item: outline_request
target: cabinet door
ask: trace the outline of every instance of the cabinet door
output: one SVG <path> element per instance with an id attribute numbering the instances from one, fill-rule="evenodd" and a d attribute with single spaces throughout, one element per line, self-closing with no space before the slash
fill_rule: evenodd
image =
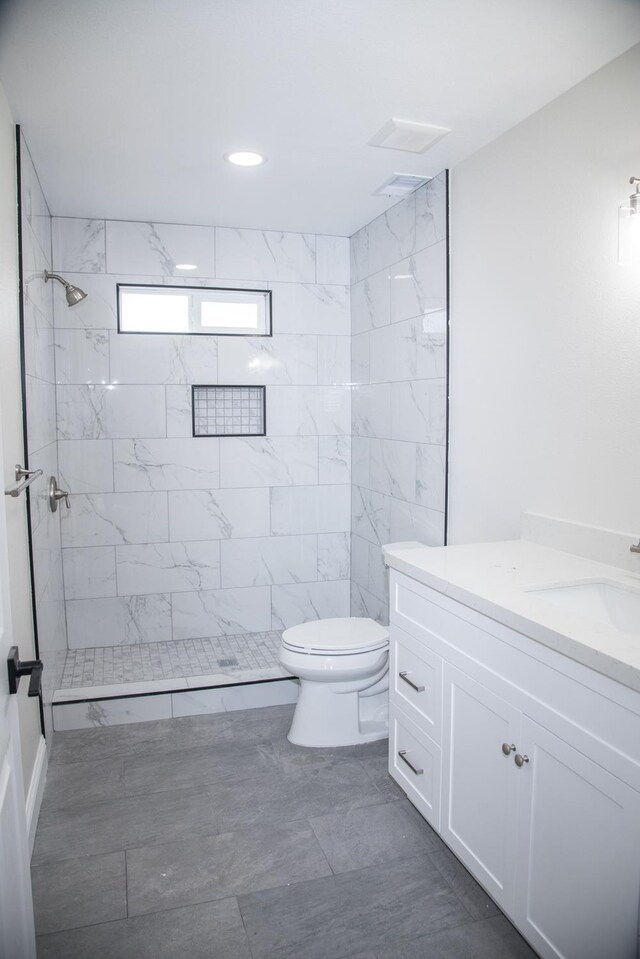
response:
<path id="1" fill-rule="evenodd" d="M 640 794 L 555 735 L 525 716 L 520 753 L 529 759 L 518 771 L 521 782 L 517 848 L 517 877 L 514 922 L 542 956 L 569 959 L 630 959 L 638 954 L 638 910 L 640 891 Z"/>
<path id="2" fill-rule="evenodd" d="M 502 748 L 518 747 L 521 719 L 519 711 L 466 674 L 444 663 L 444 709 L 441 832 L 443 838 L 467 867 L 505 910 L 510 911 L 513 898 L 515 834 L 519 777 L 513 759 L 515 750 L 506 755 Z"/>

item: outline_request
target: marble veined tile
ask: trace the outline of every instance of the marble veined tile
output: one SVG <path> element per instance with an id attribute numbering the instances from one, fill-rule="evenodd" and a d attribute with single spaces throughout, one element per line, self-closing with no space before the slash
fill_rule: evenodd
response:
<path id="1" fill-rule="evenodd" d="M 220 587 L 220 542 L 216 541 L 146 544 L 116 547 L 118 591 L 121 595 L 179 592 L 183 591 L 216 589 Z"/>
<path id="2" fill-rule="evenodd" d="M 395 383 L 391 385 L 391 437 L 397 439 L 439 445 L 444 445 L 446 441 L 446 386 L 444 380 L 427 380 L 421 381 Z"/>
<path id="3" fill-rule="evenodd" d="M 351 345 L 351 383 L 354 385 L 368 385 L 370 382 L 370 345 L 371 337 L 369 332 L 353 335 Z"/>
<path id="4" fill-rule="evenodd" d="M 369 239 L 369 269 L 373 273 L 385 267 L 398 262 L 411 254 L 415 249 L 415 194 L 410 194 L 374 220 L 368 225 Z"/>
<path id="5" fill-rule="evenodd" d="M 384 438 L 391 435 L 392 412 L 391 407 L 392 400 L 391 385 L 387 383 L 355 386 L 352 391 L 352 420 L 354 436 L 366 436 Z"/>
<path id="6" fill-rule="evenodd" d="M 281 283 L 273 283 L 272 287 L 273 293 L 273 310 L 278 334 L 300 334 L 304 333 L 324 335 L 331 334 L 348 336 L 350 332 L 350 310 L 349 287 L 344 285 Z"/>
<path id="7" fill-rule="evenodd" d="M 168 437 L 192 437 L 192 394 L 191 387 L 187 385 L 170 385 L 165 387 L 166 399 L 166 420 Z"/>
<path id="8" fill-rule="evenodd" d="M 369 273 L 369 230 L 368 225 L 366 225 L 350 237 L 350 267 L 351 283 L 354 284 L 366 277 Z"/>
<path id="9" fill-rule="evenodd" d="M 444 512 L 445 504 L 446 471 L 446 451 L 444 446 L 425 445 L 419 444 L 417 450 L 416 490 L 415 500 L 418 504 L 433 510 Z"/>
<path id="10" fill-rule="evenodd" d="M 354 486 L 352 490 L 352 529 L 355 534 L 372 543 L 381 545 L 390 541 L 391 518 L 390 513 L 391 504 L 390 497 L 377 492 Z"/>
<path id="11" fill-rule="evenodd" d="M 350 534 L 346 532 L 318 534 L 318 579 L 333 581 L 350 579 Z"/>
<path id="12" fill-rule="evenodd" d="M 113 547 L 81 547 L 62 549 L 64 568 L 64 590 L 68 600 L 110 597 L 117 594 L 116 579 L 115 551 Z"/>
<path id="13" fill-rule="evenodd" d="M 411 442 L 391 440 L 372 440 L 370 446 L 370 487 L 375 491 L 409 501 L 414 501 L 416 496 L 416 444 Z"/>
<path id="14" fill-rule="evenodd" d="M 325 235 L 316 235 L 316 279 L 318 283 L 329 284 L 339 284 L 350 285 L 350 242 L 348 237 Z"/>
<path id="15" fill-rule="evenodd" d="M 310 283 L 316 282 L 316 250 L 315 235 L 240 229 L 216 228 L 216 277 Z"/>
<path id="16" fill-rule="evenodd" d="M 64 274 L 68 272 L 89 273 L 105 273 L 105 220 L 61 217 L 54 217 L 52 223 L 53 247 L 53 270 Z"/>
<path id="17" fill-rule="evenodd" d="M 271 629 L 270 586 L 262 586 L 237 589 L 230 588 L 217 590 L 177 593 L 172 596 L 173 618 L 173 631 L 175 640 L 248 632 L 259 632 Z"/>
<path id="18" fill-rule="evenodd" d="M 441 241 L 399 263 L 390 272 L 390 316 L 393 323 L 412 317 L 446 310 L 446 245 L 445 241 Z"/>
<path id="19" fill-rule="evenodd" d="M 161 492 L 143 493 L 76 494 L 72 496 L 72 508 L 61 513 L 62 542 L 64 547 L 87 546 L 102 546 L 120 544 L 164 542 L 168 541 L 167 494 Z"/>
<path id="20" fill-rule="evenodd" d="M 221 438 L 220 443 L 220 487 L 251 487 L 305 485 L 317 482 L 318 472 L 318 439 L 314 436 L 291 436 L 287 437 L 273 437 Z"/>
<path id="21" fill-rule="evenodd" d="M 58 328 L 55 332 L 55 365 L 56 383 L 61 384 L 100 384 L 105 385 L 109 383 L 109 343 L 107 331 L 88 329 L 75 330 Z"/>
<path id="22" fill-rule="evenodd" d="M 386 268 L 352 285 L 351 291 L 351 314 L 352 330 L 355 335 L 390 323 L 390 270 Z"/>
<path id="23" fill-rule="evenodd" d="M 63 386 L 57 386 L 58 439 L 104 439 L 137 436 L 158 437 L 166 435 L 165 392 L 162 386 Z"/>
<path id="24" fill-rule="evenodd" d="M 274 585 L 272 589 L 272 623 L 274 629 L 286 629 L 298 624 L 318 619 L 349 616 L 350 586 L 348 579 L 341 581 L 330 581 L 283 585 Z"/>
<path id="25" fill-rule="evenodd" d="M 128 491 L 194 489 L 211 489 L 219 486 L 220 453 L 218 440 L 214 438 L 192 439 L 178 439 L 123 439 L 114 441 L 114 469 L 115 487 L 117 491 Z"/>
<path id="26" fill-rule="evenodd" d="M 271 490 L 271 533 L 276 536 L 285 535 L 347 531 L 350 527 L 350 486 L 340 485 L 298 487 L 276 487 Z"/>
<path id="27" fill-rule="evenodd" d="M 314 384 L 318 382 L 318 339 L 325 339 L 314 336 L 287 334 L 270 337 L 220 337 L 218 358 L 219 382 L 237 385 L 254 384 Z"/>
<path id="28" fill-rule="evenodd" d="M 74 494 L 83 493 L 104 493 L 113 491 L 113 467 L 112 444 L 111 440 L 59 440 L 58 447 L 60 485 Z"/>
<path id="29" fill-rule="evenodd" d="M 269 489 L 258 489 L 225 489 L 210 491 L 174 491 L 168 493 L 171 541 L 191 541 L 205 539 L 224 539 L 269 536 Z"/>
<path id="30" fill-rule="evenodd" d="M 122 334 L 112 331 L 110 335 L 110 367 L 111 383 L 118 384 L 211 384 L 218 382 L 218 337 L 202 335 L 168 335 Z"/>
<path id="31" fill-rule="evenodd" d="M 53 713 L 54 730 L 60 731 L 95 728 L 172 718 L 172 695 L 168 693 L 159 695 L 106 700 L 100 702 L 84 703 L 61 703 L 54 706 Z M 108 948 L 113 949 L 113 924 L 109 922 Z M 88 931 L 104 928 L 101 926 L 89 926 Z M 144 934 L 144 941 L 148 943 L 148 934 Z"/>
<path id="32" fill-rule="evenodd" d="M 351 437 L 344 435 L 335 436 L 319 436 L 319 481 L 320 485 L 331 484 L 345 484 L 351 482 Z"/>
<path id="33" fill-rule="evenodd" d="M 317 579 L 318 562 L 317 557 L 317 541 L 314 535 L 302 535 L 250 539 L 228 540 L 221 543 L 222 587 L 239 587 L 313 581 Z"/>
<path id="34" fill-rule="evenodd" d="M 416 228 L 416 250 L 420 250 L 446 238 L 447 220 L 446 172 L 445 170 L 415 192 Z"/>
<path id="35" fill-rule="evenodd" d="M 267 386 L 266 402 L 267 406 L 267 427 L 269 436 L 284 436 L 347 435 L 351 432 L 350 413 L 350 394 L 349 387 L 344 385 L 312 385 L 308 386 Z"/>
<path id="36" fill-rule="evenodd" d="M 109 273 L 124 274 L 146 273 L 164 276 L 184 276 L 184 272 L 176 269 L 176 264 L 185 263 L 194 264 L 198 268 L 189 274 L 209 277 L 214 276 L 214 253 L 215 231 L 213 227 L 183 225 L 133 221 L 116 221 L 108 220 L 106 224 L 106 239 L 107 265 Z"/>
<path id="37" fill-rule="evenodd" d="M 171 641 L 171 604 L 169 595 L 159 594 L 84 600 L 71 600 L 66 602 L 69 649 Z"/>
<path id="38" fill-rule="evenodd" d="M 370 332 L 370 379 L 372 383 L 383 382 L 395 382 L 405 380 L 442 378 L 446 375 L 446 332 L 431 332 L 428 328 L 428 317 L 419 316 Z"/>
<path id="39" fill-rule="evenodd" d="M 416 540 L 429 546 L 441 546 L 444 541 L 444 514 L 440 512 L 411 503 L 403 502 L 394 498 L 390 502 L 390 541 L 395 542 Z"/>
<path id="40" fill-rule="evenodd" d="M 318 383 L 335 385 L 350 384 L 350 369 L 351 338 L 347 336 L 329 336 L 318 336 Z"/>
<path id="41" fill-rule="evenodd" d="M 26 379 L 26 404 L 29 412 L 28 435 L 28 446 L 30 454 L 54 442 L 56 438 L 56 389 L 54 385 L 27 374 Z"/>

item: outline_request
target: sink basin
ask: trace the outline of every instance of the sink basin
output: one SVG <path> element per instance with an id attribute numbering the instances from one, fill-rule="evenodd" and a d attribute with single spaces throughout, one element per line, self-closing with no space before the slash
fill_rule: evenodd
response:
<path id="1" fill-rule="evenodd" d="M 528 590 L 545 601 L 575 613 L 580 616 L 617 629 L 623 632 L 640 634 L 640 590 L 631 589 L 609 581 L 589 581 L 567 585 L 535 588 Z"/>

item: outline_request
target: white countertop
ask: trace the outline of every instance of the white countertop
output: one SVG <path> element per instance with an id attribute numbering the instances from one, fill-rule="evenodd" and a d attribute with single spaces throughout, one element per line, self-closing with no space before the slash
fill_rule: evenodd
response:
<path id="1" fill-rule="evenodd" d="M 397 543 L 382 547 L 387 565 L 487 616 L 635 690 L 640 691 L 640 622 L 637 634 L 627 633 L 555 605 L 526 590 L 532 587 L 547 587 L 572 584 L 582 581 L 605 581 L 640 591 L 640 575 L 523 540 L 431 548 L 415 543 Z"/>

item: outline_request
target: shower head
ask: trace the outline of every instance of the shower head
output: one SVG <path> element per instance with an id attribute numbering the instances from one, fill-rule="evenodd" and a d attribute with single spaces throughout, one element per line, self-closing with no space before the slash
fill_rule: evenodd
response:
<path id="1" fill-rule="evenodd" d="M 64 285 L 66 298 L 68 306 L 71 307 L 82 301 L 87 295 L 83 290 L 71 284 L 58 274 L 52 273 L 45 270 L 43 275 L 46 283 L 50 279 L 55 279 Z"/>

